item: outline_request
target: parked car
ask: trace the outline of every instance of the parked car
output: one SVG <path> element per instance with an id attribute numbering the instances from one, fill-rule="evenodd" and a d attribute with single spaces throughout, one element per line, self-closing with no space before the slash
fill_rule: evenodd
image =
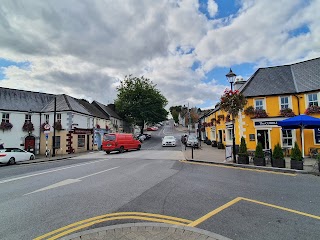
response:
<path id="1" fill-rule="evenodd" d="M 154 126 L 152 127 L 147 127 L 147 131 L 157 131 L 158 129 L 158 128 Z"/>
<path id="2" fill-rule="evenodd" d="M 142 134 L 146 137 L 146 141 L 147 140 L 151 138 L 151 135 L 146 133 Z"/>
<path id="3" fill-rule="evenodd" d="M 14 164 L 17 162 L 31 160 L 35 159 L 35 155 L 32 153 L 26 151 L 19 148 L 3 148 L 5 149 L 0 149 L 0 163 L 7 164 L 7 165 Z"/>
<path id="4" fill-rule="evenodd" d="M 187 135 L 186 146 L 190 146 L 193 147 L 193 146 L 197 148 L 199 147 L 199 142 L 196 136 L 192 135 L 189 135 L 188 137 Z"/>
<path id="5" fill-rule="evenodd" d="M 143 134 L 139 134 L 135 136 L 137 140 L 140 140 L 138 141 L 143 142 L 146 138 L 147 137 Z"/>
<path id="6" fill-rule="evenodd" d="M 139 150 L 141 149 L 141 142 L 134 137 L 133 134 L 117 133 L 112 133 L 110 134 L 105 134 L 103 140 L 102 145 L 102 149 L 108 154 L 113 151 L 119 151 L 121 154 L 122 152 L 134 149 Z"/>
<path id="7" fill-rule="evenodd" d="M 162 138 L 162 144 L 163 148 L 165 146 L 174 146 L 175 148 L 176 144 L 176 138 L 173 136 L 166 136 Z"/>

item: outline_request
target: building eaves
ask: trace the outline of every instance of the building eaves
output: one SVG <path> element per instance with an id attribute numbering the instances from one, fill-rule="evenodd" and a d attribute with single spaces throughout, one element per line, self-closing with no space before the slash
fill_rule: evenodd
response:
<path id="1" fill-rule="evenodd" d="M 98 118 L 105 119 L 109 119 L 104 113 L 99 110 L 96 106 L 84 99 L 77 99 L 78 102 L 83 106 L 94 116 Z"/>

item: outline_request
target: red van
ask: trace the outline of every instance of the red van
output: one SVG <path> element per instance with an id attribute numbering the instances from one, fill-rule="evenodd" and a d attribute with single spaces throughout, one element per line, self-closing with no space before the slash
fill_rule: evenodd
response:
<path id="1" fill-rule="evenodd" d="M 121 153 L 133 149 L 141 150 L 141 142 L 138 140 L 134 138 L 133 134 L 117 133 L 111 133 L 109 134 L 105 134 L 103 139 L 102 146 L 102 150 L 103 150 L 108 154 L 112 151 L 118 151 Z"/>

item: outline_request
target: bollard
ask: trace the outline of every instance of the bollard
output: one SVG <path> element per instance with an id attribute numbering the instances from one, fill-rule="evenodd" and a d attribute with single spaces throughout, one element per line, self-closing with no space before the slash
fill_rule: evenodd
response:
<path id="1" fill-rule="evenodd" d="M 192 158 L 193 160 L 194 149 L 194 145 L 193 143 L 192 150 Z"/>

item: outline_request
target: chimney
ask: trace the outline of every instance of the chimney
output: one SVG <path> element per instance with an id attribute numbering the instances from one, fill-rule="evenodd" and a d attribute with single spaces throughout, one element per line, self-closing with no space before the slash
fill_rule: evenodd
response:
<path id="1" fill-rule="evenodd" d="M 234 90 L 238 90 L 247 82 L 241 77 L 238 78 L 237 77 L 234 83 Z"/>

